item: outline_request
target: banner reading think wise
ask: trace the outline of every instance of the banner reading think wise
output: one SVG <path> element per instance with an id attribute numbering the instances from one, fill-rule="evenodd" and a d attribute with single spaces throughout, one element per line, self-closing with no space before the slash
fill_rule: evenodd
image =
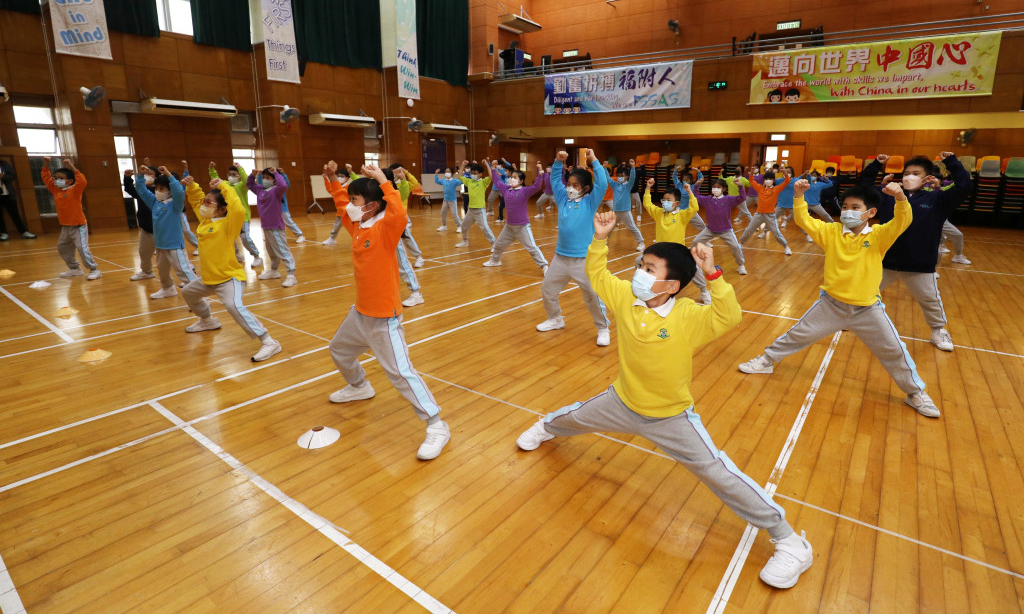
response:
<path id="1" fill-rule="evenodd" d="M 804 49 L 754 55 L 749 104 L 801 103 L 991 95 L 1001 39 L 1001 32 L 991 32 Z"/>

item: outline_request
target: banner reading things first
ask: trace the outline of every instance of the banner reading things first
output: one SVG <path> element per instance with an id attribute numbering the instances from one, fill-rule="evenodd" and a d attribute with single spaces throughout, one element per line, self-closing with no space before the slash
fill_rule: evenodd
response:
<path id="1" fill-rule="evenodd" d="M 690 106 L 692 67 L 691 60 L 687 61 L 643 65 L 636 67 L 580 71 L 545 76 L 545 115 L 561 114 L 653 110 L 669 108 L 686 108 Z"/>
<path id="2" fill-rule="evenodd" d="M 754 55 L 749 104 L 828 102 L 888 99 L 926 98 L 991 95 L 1001 37 L 1001 32 L 909 39 L 905 40 L 803 49 Z"/>

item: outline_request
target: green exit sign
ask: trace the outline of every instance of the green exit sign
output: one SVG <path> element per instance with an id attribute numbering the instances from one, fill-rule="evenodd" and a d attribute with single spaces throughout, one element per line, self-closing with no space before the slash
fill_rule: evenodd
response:
<path id="1" fill-rule="evenodd" d="M 709 81 L 708 84 L 708 89 L 713 91 L 714 90 L 723 90 L 727 89 L 727 81 Z"/>

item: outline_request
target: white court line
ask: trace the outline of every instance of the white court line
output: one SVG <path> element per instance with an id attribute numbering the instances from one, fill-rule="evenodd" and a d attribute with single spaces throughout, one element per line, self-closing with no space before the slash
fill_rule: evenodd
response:
<path id="1" fill-rule="evenodd" d="M 799 412 L 766 485 L 765 490 L 769 497 L 773 497 L 797 442 L 816 395 L 843 331 L 837 331 L 834 335 Z M 724 575 L 707 609 L 707 613 L 721 614 L 724 612 L 757 534 L 758 529 L 748 524 L 743 534 Z"/>
<path id="2" fill-rule="evenodd" d="M 75 340 L 62 330 L 43 317 L 17 298 L 4 288 L 0 286 L 0 292 L 9 298 L 13 302 L 38 321 L 66 342 L 71 342 Z"/>
<path id="3" fill-rule="evenodd" d="M 4 614 L 24 614 L 26 611 L 11 577 L 1 556 L 0 559 L 0 611 Z"/>
<path id="4" fill-rule="evenodd" d="M 215 454 L 236 472 L 242 475 L 251 483 L 288 509 L 319 533 L 326 537 L 373 571 L 386 581 L 396 587 L 430 612 L 436 614 L 446 614 L 454 612 L 396 571 L 345 536 L 346 532 L 285 493 L 264 478 L 253 471 L 231 454 L 227 453 L 223 448 L 188 424 L 157 401 L 149 404 L 165 418 L 181 429 L 207 449 Z"/>
<path id="5" fill-rule="evenodd" d="M 0 257 L 31 254 L 44 253 L 52 253 L 56 252 L 56 244 L 54 247 L 48 248 L 38 248 L 29 250 L 7 251 L 0 250 Z M 124 245 L 137 245 L 138 241 L 129 241 L 104 244 L 96 244 L 90 243 L 89 246 L 90 251 L 97 248 L 101 248 Z"/>
<path id="6" fill-rule="evenodd" d="M 125 267 L 120 264 L 107 259 L 102 258 L 93 254 L 93 258 L 107 263 L 112 265 L 117 268 L 115 270 L 133 271 L 136 269 Z"/>
<path id="7" fill-rule="evenodd" d="M 814 505 L 798 499 L 777 493 L 775 496 L 855 524 L 872 529 L 884 534 L 913 543 L 919 546 L 952 556 L 961 560 L 973 563 L 997 572 L 1005 574 L 1019 579 L 1024 580 L 1024 574 L 1001 568 L 967 556 L 883 528 L 879 526 L 870 524 L 848 516 Z"/>

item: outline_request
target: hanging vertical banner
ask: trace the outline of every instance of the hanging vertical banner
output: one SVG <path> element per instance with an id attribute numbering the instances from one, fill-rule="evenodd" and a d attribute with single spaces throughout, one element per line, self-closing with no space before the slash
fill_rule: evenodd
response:
<path id="1" fill-rule="evenodd" d="M 397 34 L 396 38 L 397 48 L 396 53 L 398 81 L 398 95 L 403 98 L 420 99 L 418 64 L 417 29 L 416 0 L 395 0 L 395 13 Z"/>
<path id="2" fill-rule="evenodd" d="M 299 66 L 294 29 L 294 14 L 292 9 L 291 0 L 261 0 L 264 46 L 266 60 L 267 78 L 271 80 L 300 83 Z"/>
<path id="3" fill-rule="evenodd" d="M 49 5 L 56 52 L 66 54 L 106 59 L 112 59 L 107 25 L 103 3 L 98 0 L 50 0 Z"/>

